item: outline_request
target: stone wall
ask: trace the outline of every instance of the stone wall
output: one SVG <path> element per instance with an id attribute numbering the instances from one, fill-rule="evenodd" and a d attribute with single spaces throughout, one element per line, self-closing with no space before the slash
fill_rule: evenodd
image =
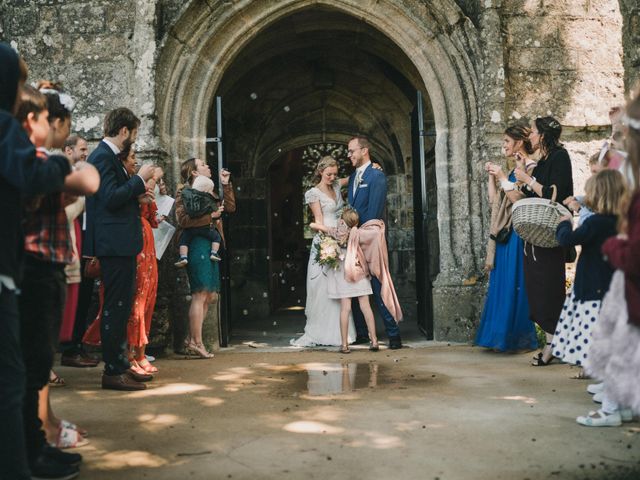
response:
<path id="1" fill-rule="evenodd" d="M 609 134 L 608 111 L 610 107 L 624 102 L 625 76 L 622 60 L 622 18 L 618 2 L 523 0 L 484 0 L 481 26 L 486 55 L 484 72 L 487 92 L 484 115 L 492 121 L 486 136 L 485 159 L 501 158 L 499 138 L 505 127 L 513 122 L 527 121 L 538 116 L 553 115 L 564 127 L 563 139 L 573 161 L 576 191 L 581 192 L 588 173 L 587 159 L 593 153 L 598 151 L 602 142 Z"/>
<path id="2" fill-rule="evenodd" d="M 639 81 L 640 83 L 640 3 L 636 0 L 620 0 L 620 5 L 623 21 L 623 31 L 622 38 L 624 53 L 625 81 L 625 86 L 627 91 L 640 88 Z"/>

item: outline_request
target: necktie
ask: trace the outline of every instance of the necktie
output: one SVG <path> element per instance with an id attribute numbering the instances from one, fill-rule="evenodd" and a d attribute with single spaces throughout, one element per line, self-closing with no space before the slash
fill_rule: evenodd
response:
<path id="1" fill-rule="evenodd" d="M 358 171 L 356 174 L 355 181 L 354 180 L 353 194 L 355 195 L 356 192 L 361 182 L 362 178 L 362 171 Z"/>

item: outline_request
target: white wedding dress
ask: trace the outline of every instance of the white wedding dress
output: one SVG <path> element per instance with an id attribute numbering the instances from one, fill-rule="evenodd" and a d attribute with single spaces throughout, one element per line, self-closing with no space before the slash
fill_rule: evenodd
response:
<path id="1" fill-rule="evenodd" d="M 306 285 L 307 293 L 305 310 L 306 322 L 304 333 L 300 338 L 290 340 L 291 345 L 303 347 L 318 346 L 341 346 L 340 323 L 340 300 L 328 298 L 328 282 L 333 281 L 333 277 L 327 274 L 327 267 L 323 267 L 316 263 L 315 259 L 320 236 L 316 234 L 313 239 L 308 265 Z M 337 227 L 337 213 L 344 205 L 339 186 L 337 183 L 335 187 L 337 202 L 317 188 L 313 187 L 305 193 L 305 203 L 308 204 L 319 201 L 321 206 L 324 226 Z M 352 317 L 350 314 L 349 327 L 349 344 L 355 340 L 355 330 Z"/>

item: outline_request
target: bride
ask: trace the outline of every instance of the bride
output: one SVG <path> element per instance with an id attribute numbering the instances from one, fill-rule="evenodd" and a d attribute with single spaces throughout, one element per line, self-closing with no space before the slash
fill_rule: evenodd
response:
<path id="1" fill-rule="evenodd" d="M 290 343 L 295 346 L 314 346 L 318 345 L 341 346 L 341 341 L 339 321 L 340 317 L 340 299 L 328 299 L 327 283 L 332 277 L 327 275 L 326 268 L 316 263 L 315 259 L 321 235 L 317 234 L 313 238 L 308 265 L 306 282 L 307 294 L 305 312 L 307 318 L 304 333 L 299 339 L 291 339 Z M 321 159 L 316 168 L 315 175 L 316 186 L 308 190 L 305 194 L 305 201 L 310 207 L 314 217 L 314 222 L 330 227 L 337 227 L 338 212 L 344 205 L 340 190 L 340 184 L 337 178 L 338 172 L 338 164 L 332 157 L 326 156 Z M 349 344 L 354 341 L 354 331 L 353 318 L 349 319 Z"/>

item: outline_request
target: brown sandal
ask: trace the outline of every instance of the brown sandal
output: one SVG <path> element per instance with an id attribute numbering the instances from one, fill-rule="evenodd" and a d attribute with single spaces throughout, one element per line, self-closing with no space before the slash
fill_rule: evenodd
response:
<path id="1" fill-rule="evenodd" d="M 339 353 L 346 354 L 350 354 L 351 352 L 351 351 L 348 346 L 349 345 L 342 345 L 340 349 L 339 348 Z"/>

